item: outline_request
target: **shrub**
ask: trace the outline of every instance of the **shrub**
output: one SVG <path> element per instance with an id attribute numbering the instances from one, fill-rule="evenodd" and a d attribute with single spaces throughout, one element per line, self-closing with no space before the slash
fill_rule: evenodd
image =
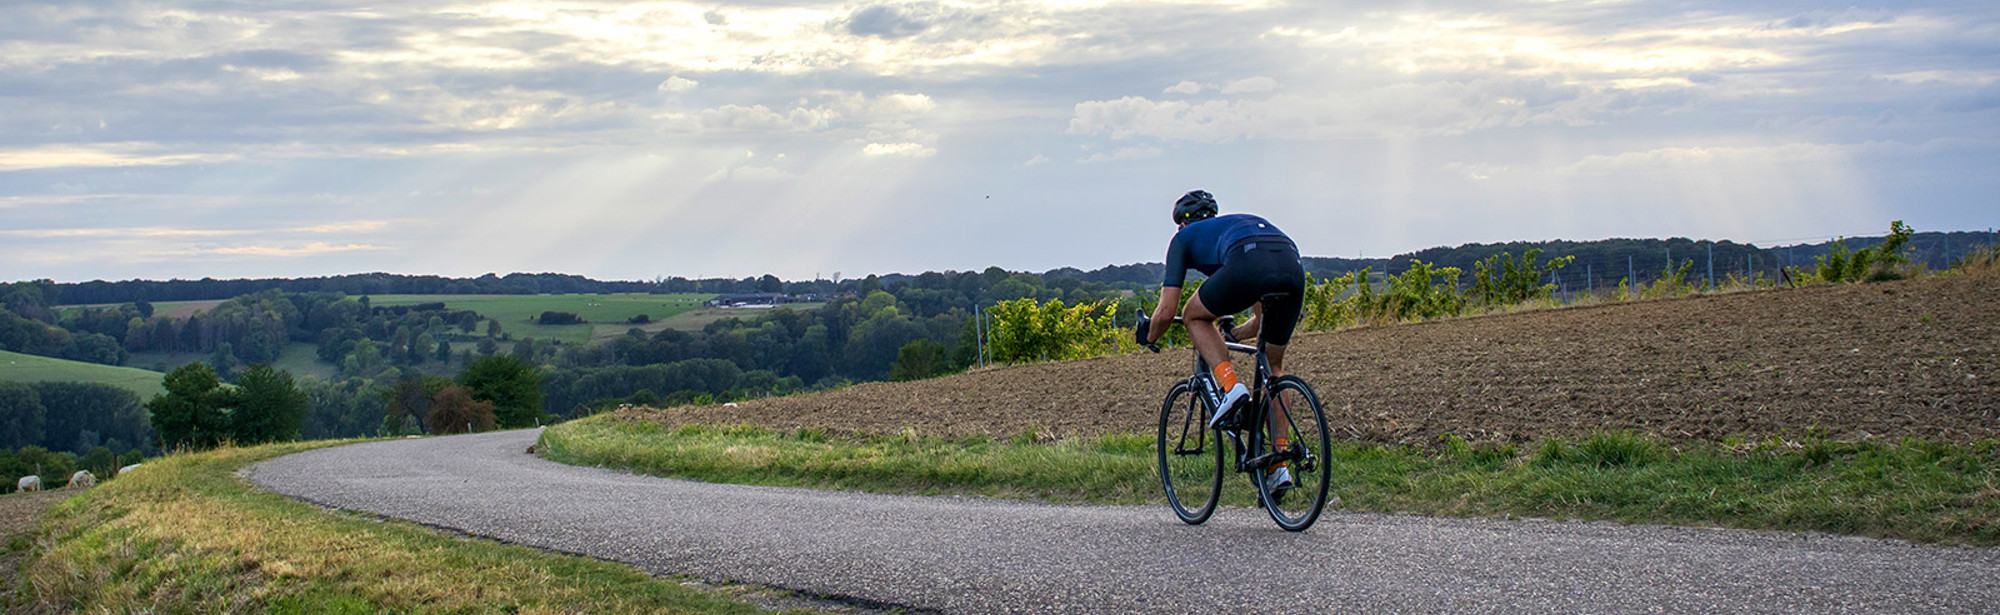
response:
<path id="1" fill-rule="evenodd" d="M 1041 303 L 1029 298 L 1000 302 L 990 310 L 996 327 L 991 337 L 991 346 L 996 360 L 1013 363 L 1041 360 L 1055 360 L 1081 358 L 1100 355 L 1108 350 L 1112 313 L 1109 302 L 1083 302 L 1068 307 L 1059 299 Z"/>
<path id="2" fill-rule="evenodd" d="M 496 425 L 493 403 L 474 401 L 468 388 L 455 384 L 444 387 L 432 400 L 430 410 L 426 417 L 426 425 L 433 434 L 450 434 L 493 430 Z"/>
<path id="3" fill-rule="evenodd" d="M 551 311 L 545 311 L 537 318 L 537 323 L 543 325 L 560 325 L 583 324 L 587 321 L 576 314 L 567 312 Z"/>
<path id="4" fill-rule="evenodd" d="M 1516 260 L 1507 252 L 1491 256 L 1474 264 L 1473 286 L 1469 293 L 1478 306 L 1494 306 L 1511 305 L 1530 300 L 1552 298 L 1556 284 L 1543 282 L 1575 260 L 1573 256 L 1554 258 L 1544 264 L 1536 264 L 1542 251 L 1536 248 L 1529 248 Z"/>
<path id="5" fill-rule="evenodd" d="M 1836 240 L 1831 247 L 1828 255 L 1816 258 L 1814 273 L 1820 280 L 1831 283 L 1852 282 L 1873 282 L 1900 279 L 1906 276 L 1903 270 L 1909 264 L 1908 243 L 1915 232 L 1901 220 L 1891 222 L 1890 234 L 1886 236 L 1883 243 L 1877 246 L 1850 251 L 1841 240 Z"/>

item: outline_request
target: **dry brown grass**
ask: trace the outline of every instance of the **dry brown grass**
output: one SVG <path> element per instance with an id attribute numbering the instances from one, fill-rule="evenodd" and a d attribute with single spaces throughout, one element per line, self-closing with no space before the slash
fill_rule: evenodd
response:
<path id="1" fill-rule="evenodd" d="M 234 471 L 260 460 L 329 443 L 308 443 L 225 449 L 149 462 L 149 468 L 53 506 L 36 538 L 35 559 L 20 570 L 29 592 L 0 607 L 38 612 L 561 613 L 748 613 L 757 609 L 614 564 L 455 536 L 417 526 L 337 513 L 250 488 Z"/>

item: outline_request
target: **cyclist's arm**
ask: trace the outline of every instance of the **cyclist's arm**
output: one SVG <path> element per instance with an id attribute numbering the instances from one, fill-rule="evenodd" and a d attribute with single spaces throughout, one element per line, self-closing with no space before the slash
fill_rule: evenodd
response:
<path id="1" fill-rule="evenodd" d="M 1177 286 L 1163 286 L 1159 298 L 1159 302 L 1151 318 L 1148 335 L 1148 342 L 1156 341 L 1167 332 L 1179 310 L 1182 288 Z"/>

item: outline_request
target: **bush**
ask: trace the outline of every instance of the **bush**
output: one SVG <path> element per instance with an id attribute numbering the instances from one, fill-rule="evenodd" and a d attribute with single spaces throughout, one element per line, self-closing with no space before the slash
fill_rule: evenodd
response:
<path id="1" fill-rule="evenodd" d="M 432 400 L 430 410 L 426 417 L 426 425 L 431 433 L 440 435 L 494 430 L 496 423 L 493 403 L 475 401 L 468 388 L 454 384 L 441 389 Z"/>
<path id="2" fill-rule="evenodd" d="M 1831 247 L 1828 255 L 1816 258 L 1814 273 L 1820 280 L 1831 283 L 1854 282 L 1874 282 L 1901 279 L 1906 276 L 1901 269 L 1908 265 L 1908 243 L 1915 232 L 1901 220 L 1891 222 L 1890 234 L 1885 237 L 1884 243 L 1874 247 L 1851 251 L 1845 246 L 1844 241 L 1837 240 Z"/>
<path id="3" fill-rule="evenodd" d="M 1085 302 L 1066 307 L 1060 299 L 1039 303 L 1031 297 L 999 303 L 991 309 L 995 330 L 990 338 L 995 360 L 1012 363 L 1083 358 L 1104 354 L 1108 349 L 1112 311 L 1107 302 Z"/>
<path id="4" fill-rule="evenodd" d="M 586 321 L 576 314 L 567 312 L 549 311 L 545 311 L 537 318 L 537 323 L 543 325 L 561 325 L 584 324 Z"/>
<path id="5" fill-rule="evenodd" d="M 540 388 L 542 376 L 536 367 L 513 355 L 496 355 L 474 360 L 459 377 L 459 383 L 470 389 L 473 399 L 492 403 L 499 427 L 512 428 L 531 427 L 543 412 L 543 393 Z"/>
<path id="6" fill-rule="evenodd" d="M 947 351 L 944 345 L 933 341 L 920 339 L 905 345 L 898 350 L 896 361 L 891 368 L 890 381 L 909 381 L 935 377 L 948 370 Z"/>

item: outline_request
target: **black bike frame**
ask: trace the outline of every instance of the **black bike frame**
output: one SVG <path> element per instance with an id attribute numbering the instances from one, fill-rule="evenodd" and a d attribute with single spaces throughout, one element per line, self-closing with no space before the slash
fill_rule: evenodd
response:
<path id="1" fill-rule="evenodd" d="M 1288 460 L 1293 456 L 1280 453 L 1271 453 L 1250 459 L 1249 452 L 1261 449 L 1264 424 L 1268 422 L 1268 409 L 1265 405 L 1266 390 L 1272 378 L 1272 373 L 1261 339 L 1256 347 L 1236 342 L 1224 342 L 1229 351 L 1252 355 L 1256 361 L 1251 397 L 1251 408 L 1256 410 L 1248 417 L 1237 417 L 1233 425 L 1218 425 L 1218 430 L 1228 435 L 1236 451 L 1235 471 L 1239 473 L 1262 469 L 1279 462 Z M 1202 395 L 1212 409 L 1220 397 L 1206 361 L 1196 351 L 1194 358 L 1194 375 L 1188 379 L 1189 386 L 1197 394 Z"/>

